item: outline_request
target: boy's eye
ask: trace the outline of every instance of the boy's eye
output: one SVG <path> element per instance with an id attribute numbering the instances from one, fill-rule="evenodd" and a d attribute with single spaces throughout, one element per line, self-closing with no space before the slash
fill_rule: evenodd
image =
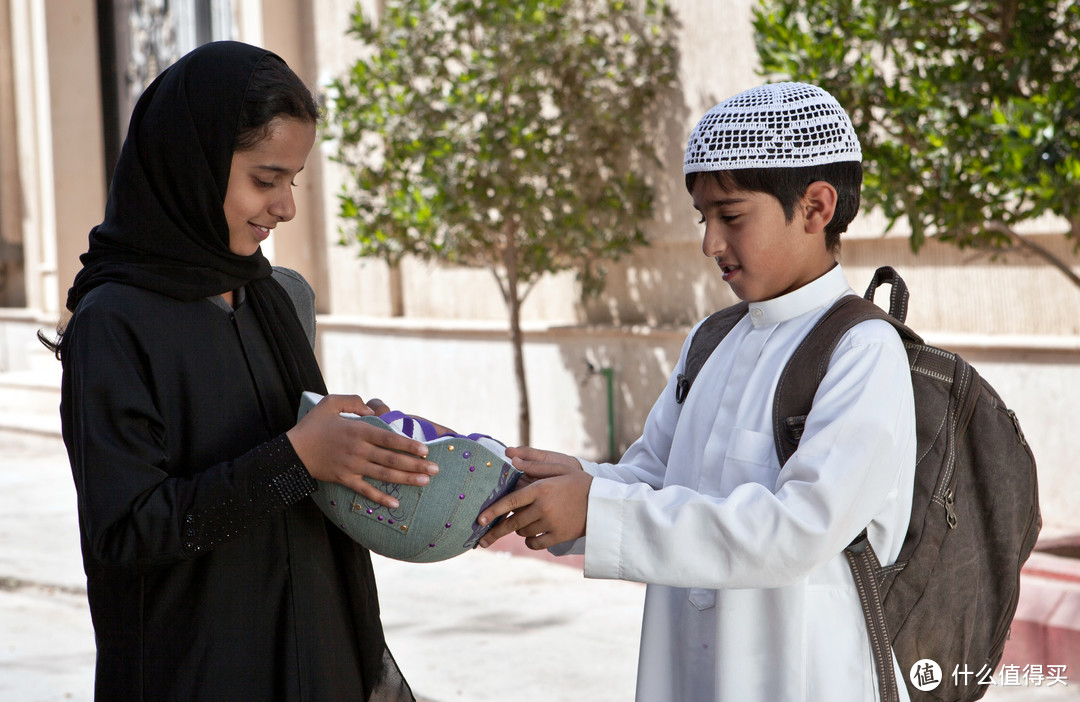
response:
<path id="1" fill-rule="evenodd" d="M 740 216 L 737 214 L 732 214 L 728 215 L 719 215 L 718 218 L 726 223 L 730 223 L 735 221 Z M 707 218 L 702 214 L 699 220 L 698 219 L 698 224 L 704 224 L 707 222 Z"/>

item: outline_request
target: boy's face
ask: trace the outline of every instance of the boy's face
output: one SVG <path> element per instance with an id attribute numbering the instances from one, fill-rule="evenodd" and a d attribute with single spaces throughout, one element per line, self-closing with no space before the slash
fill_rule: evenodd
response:
<path id="1" fill-rule="evenodd" d="M 695 179 L 692 194 L 694 208 L 702 215 L 701 223 L 705 225 L 702 248 L 704 254 L 714 259 L 721 270 L 723 278 L 742 301 L 757 302 L 772 299 L 797 289 L 826 273 L 836 262 L 825 246 L 824 234 L 812 212 L 813 204 L 805 200 L 797 206 L 791 222 L 787 222 L 779 201 L 771 195 L 759 192 L 722 188 L 711 174 L 702 173 Z"/>

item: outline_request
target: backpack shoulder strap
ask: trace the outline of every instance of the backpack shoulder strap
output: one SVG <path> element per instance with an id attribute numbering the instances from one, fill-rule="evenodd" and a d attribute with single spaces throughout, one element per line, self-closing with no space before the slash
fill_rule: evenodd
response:
<path id="1" fill-rule="evenodd" d="M 907 306 L 907 292 L 905 284 L 891 267 L 878 268 L 864 297 L 849 295 L 838 300 L 815 324 L 796 348 L 781 374 L 775 393 L 773 407 L 774 443 L 781 467 L 797 448 L 806 417 L 809 413 L 815 393 L 826 372 L 833 352 L 845 333 L 859 323 L 872 319 L 880 319 L 894 325 L 904 342 L 922 343 L 922 338 L 903 324 Z M 877 287 L 886 282 L 891 283 L 893 288 L 890 303 L 890 313 L 885 312 L 872 302 Z"/>
<path id="2" fill-rule="evenodd" d="M 740 302 L 712 314 L 701 324 L 695 333 L 688 350 L 684 373 L 678 376 L 676 388 L 676 403 L 683 404 L 691 386 L 700 370 L 713 351 L 748 311 L 748 303 Z"/>
<path id="3" fill-rule="evenodd" d="M 906 317 L 908 296 L 906 285 L 893 268 L 883 267 L 876 271 L 864 297 L 849 295 L 838 300 L 820 319 L 796 348 L 781 374 L 774 397 L 773 413 L 775 449 L 782 467 L 797 447 L 817 389 L 826 372 L 832 354 L 843 335 L 855 325 L 871 319 L 879 319 L 891 323 L 906 344 L 922 344 L 922 338 L 903 324 Z M 864 530 L 845 550 L 859 594 L 873 655 L 881 702 L 899 702 L 898 685 L 893 668 L 889 633 L 877 578 L 880 566 Z M 888 314 L 872 302 L 876 290 L 883 283 L 890 283 L 892 288 Z"/>

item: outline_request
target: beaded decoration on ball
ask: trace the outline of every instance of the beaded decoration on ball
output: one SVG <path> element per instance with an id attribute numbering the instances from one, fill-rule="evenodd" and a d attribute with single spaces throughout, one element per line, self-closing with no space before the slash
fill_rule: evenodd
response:
<path id="1" fill-rule="evenodd" d="M 776 83 L 750 89 L 723 101 L 708 111 L 692 132 L 685 152 L 684 173 L 752 168 L 801 167 L 849 161 L 862 161 L 859 142 L 849 117 L 833 96 L 819 87 L 802 83 Z"/>

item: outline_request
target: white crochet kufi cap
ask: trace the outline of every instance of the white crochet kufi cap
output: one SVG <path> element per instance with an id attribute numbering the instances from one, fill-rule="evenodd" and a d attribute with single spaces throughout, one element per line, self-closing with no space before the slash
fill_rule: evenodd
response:
<path id="1" fill-rule="evenodd" d="M 721 102 L 706 113 L 692 132 L 685 152 L 684 173 L 752 168 L 800 167 L 847 161 L 862 161 L 861 148 L 849 117 L 833 96 L 816 86 L 800 83 L 776 83 L 750 89 Z"/>

